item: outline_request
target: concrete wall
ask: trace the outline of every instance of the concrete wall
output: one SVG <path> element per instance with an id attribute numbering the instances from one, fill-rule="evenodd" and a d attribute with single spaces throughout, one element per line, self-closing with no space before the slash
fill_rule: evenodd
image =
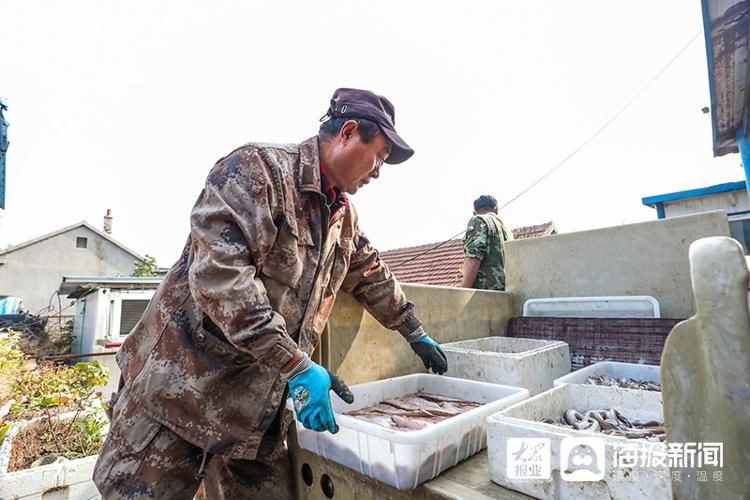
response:
<path id="1" fill-rule="evenodd" d="M 701 214 L 574 233 L 566 233 L 547 237 L 513 241 L 506 244 L 506 290 L 513 294 L 515 316 L 520 315 L 524 301 L 533 298 L 574 296 L 651 295 L 659 301 L 663 318 L 686 318 L 693 313 L 693 301 L 689 270 L 688 247 L 695 240 L 710 236 L 730 236 L 726 213 L 714 211 Z"/>
<path id="2" fill-rule="evenodd" d="M 63 275 L 98 276 L 130 275 L 134 267 L 135 257 L 84 226 L 80 226 L 63 233 L 8 253 L 0 257 L 6 261 L 0 267 L 0 294 L 17 296 L 22 298 L 27 309 L 35 313 L 48 306 L 49 298 L 60 286 Z M 76 237 L 87 237 L 87 248 L 76 248 Z M 69 303 L 68 299 L 62 298 L 62 307 L 65 308 Z M 57 300 L 52 304 L 57 310 Z"/>
<path id="3" fill-rule="evenodd" d="M 347 383 L 354 384 L 417 372 L 424 372 L 424 366 L 399 333 L 384 328 L 349 295 L 343 294 L 338 298 L 316 356 L 325 365 L 338 373 Z M 512 313 L 512 298 L 507 292 L 484 291 L 435 286 L 402 284 L 408 298 L 415 303 L 417 316 L 422 320 L 429 335 L 440 343 L 490 336 L 504 336 L 506 324 Z"/>

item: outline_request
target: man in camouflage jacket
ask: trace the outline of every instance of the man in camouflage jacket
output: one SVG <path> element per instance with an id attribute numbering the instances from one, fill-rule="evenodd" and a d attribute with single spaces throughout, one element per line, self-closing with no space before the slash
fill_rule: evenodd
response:
<path id="1" fill-rule="evenodd" d="M 468 223 L 464 238 L 464 274 L 461 287 L 491 290 L 505 290 L 504 243 L 512 238 L 512 233 L 506 229 L 498 216 L 497 202 L 494 197 L 482 194 L 474 203 L 474 215 Z"/>
<path id="2" fill-rule="evenodd" d="M 398 283 L 358 225 L 357 213 L 344 193 L 353 193 L 378 175 L 383 162 L 400 164 L 414 153 L 395 131 L 393 105 L 386 99 L 367 91 L 340 88 L 334 95 L 319 135 L 296 145 L 247 144 L 215 164 L 191 213 L 191 232 L 178 263 L 173 266 L 116 357 L 122 372 L 121 389 L 112 403 L 111 429 L 95 468 L 94 479 L 104 498 L 192 498 L 202 479 L 207 498 L 293 498 L 292 472 L 283 441 L 292 416 L 282 408 L 290 387 L 299 419 L 307 428 L 337 432 L 330 407 L 329 388 L 351 403 L 352 395 L 338 378 L 310 360 L 340 290 L 352 294 L 381 324 L 402 334 L 430 370 L 443 374 L 448 367 L 443 351 L 425 332 Z"/>

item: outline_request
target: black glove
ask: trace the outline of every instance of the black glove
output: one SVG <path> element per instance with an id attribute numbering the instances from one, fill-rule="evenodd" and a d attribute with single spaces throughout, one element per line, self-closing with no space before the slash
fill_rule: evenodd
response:
<path id="1" fill-rule="evenodd" d="M 438 343 L 429 337 L 421 326 L 417 331 L 411 334 L 409 341 L 411 347 L 424 363 L 425 368 L 437 374 L 442 374 L 446 372 L 448 367 L 446 355 Z"/>
<path id="2" fill-rule="evenodd" d="M 354 395 L 345 383 L 336 375 L 330 371 L 331 370 L 326 369 L 330 377 L 331 381 L 331 390 L 341 398 L 345 402 L 348 404 L 352 404 L 354 401 Z M 338 432 L 339 428 L 338 424 L 334 423 L 334 434 Z"/>
<path id="3" fill-rule="evenodd" d="M 345 402 L 348 404 L 352 404 L 354 401 L 354 395 L 345 383 L 336 375 L 332 372 L 326 368 L 331 380 L 331 390 L 341 398 Z"/>

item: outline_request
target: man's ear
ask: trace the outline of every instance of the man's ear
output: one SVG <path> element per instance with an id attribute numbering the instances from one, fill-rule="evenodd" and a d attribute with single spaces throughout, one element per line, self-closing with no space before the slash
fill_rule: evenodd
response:
<path id="1" fill-rule="evenodd" d="M 497 215 L 498 215 L 498 209 L 496 206 L 492 211 Z"/>
<path id="2" fill-rule="evenodd" d="M 359 125 L 356 120 L 347 120 L 340 129 L 339 134 L 339 138 L 345 142 L 355 136 L 358 132 Z"/>

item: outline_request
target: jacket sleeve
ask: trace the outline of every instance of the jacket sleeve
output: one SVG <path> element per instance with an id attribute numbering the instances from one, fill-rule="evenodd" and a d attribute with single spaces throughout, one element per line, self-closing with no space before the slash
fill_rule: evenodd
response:
<path id="1" fill-rule="evenodd" d="M 468 258 L 474 258 L 483 260 L 487 253 L 488 249 L 488 229 L 486 224 L 481 217 L 475 216 L 470 219 L 464 238 L 464 256 Z"/>
<path id="2" fill-rule="evenodd" d="M 204 189 L 191 214 L 191 236 L 194 257 L 189 270 L 189 284 L 191 292 L 201 309 L 222 330 L 228 341 L 239 350 L 272 367 L 279 368 L 291 360 L 297 348 L 295 342 L 287 335 L 284 318 L 272 309 L 263 283 L 256 274 L 275 239 L 277 227 L 274 223 L 274 207 L 278 206 L 269 169 L 256 150 L 242 148 L 223 159 L 211 170 Z"/>
<path id="3" fill-rule="evenodd" d="M 423 323 L 414 315 L 414 302 L 408 301 L 397 280 L 385 263 L 379 257 L 377 250 L 372 247 L 369 240 L 361 230 L 357 229 L 353 241 L 355 249 L 351 257 L 348 271 L 342 285 L 342 290 L 353 295 L 372 316 L 385 327 L 397 331 L 405 336 L 415 331 Z"/>

